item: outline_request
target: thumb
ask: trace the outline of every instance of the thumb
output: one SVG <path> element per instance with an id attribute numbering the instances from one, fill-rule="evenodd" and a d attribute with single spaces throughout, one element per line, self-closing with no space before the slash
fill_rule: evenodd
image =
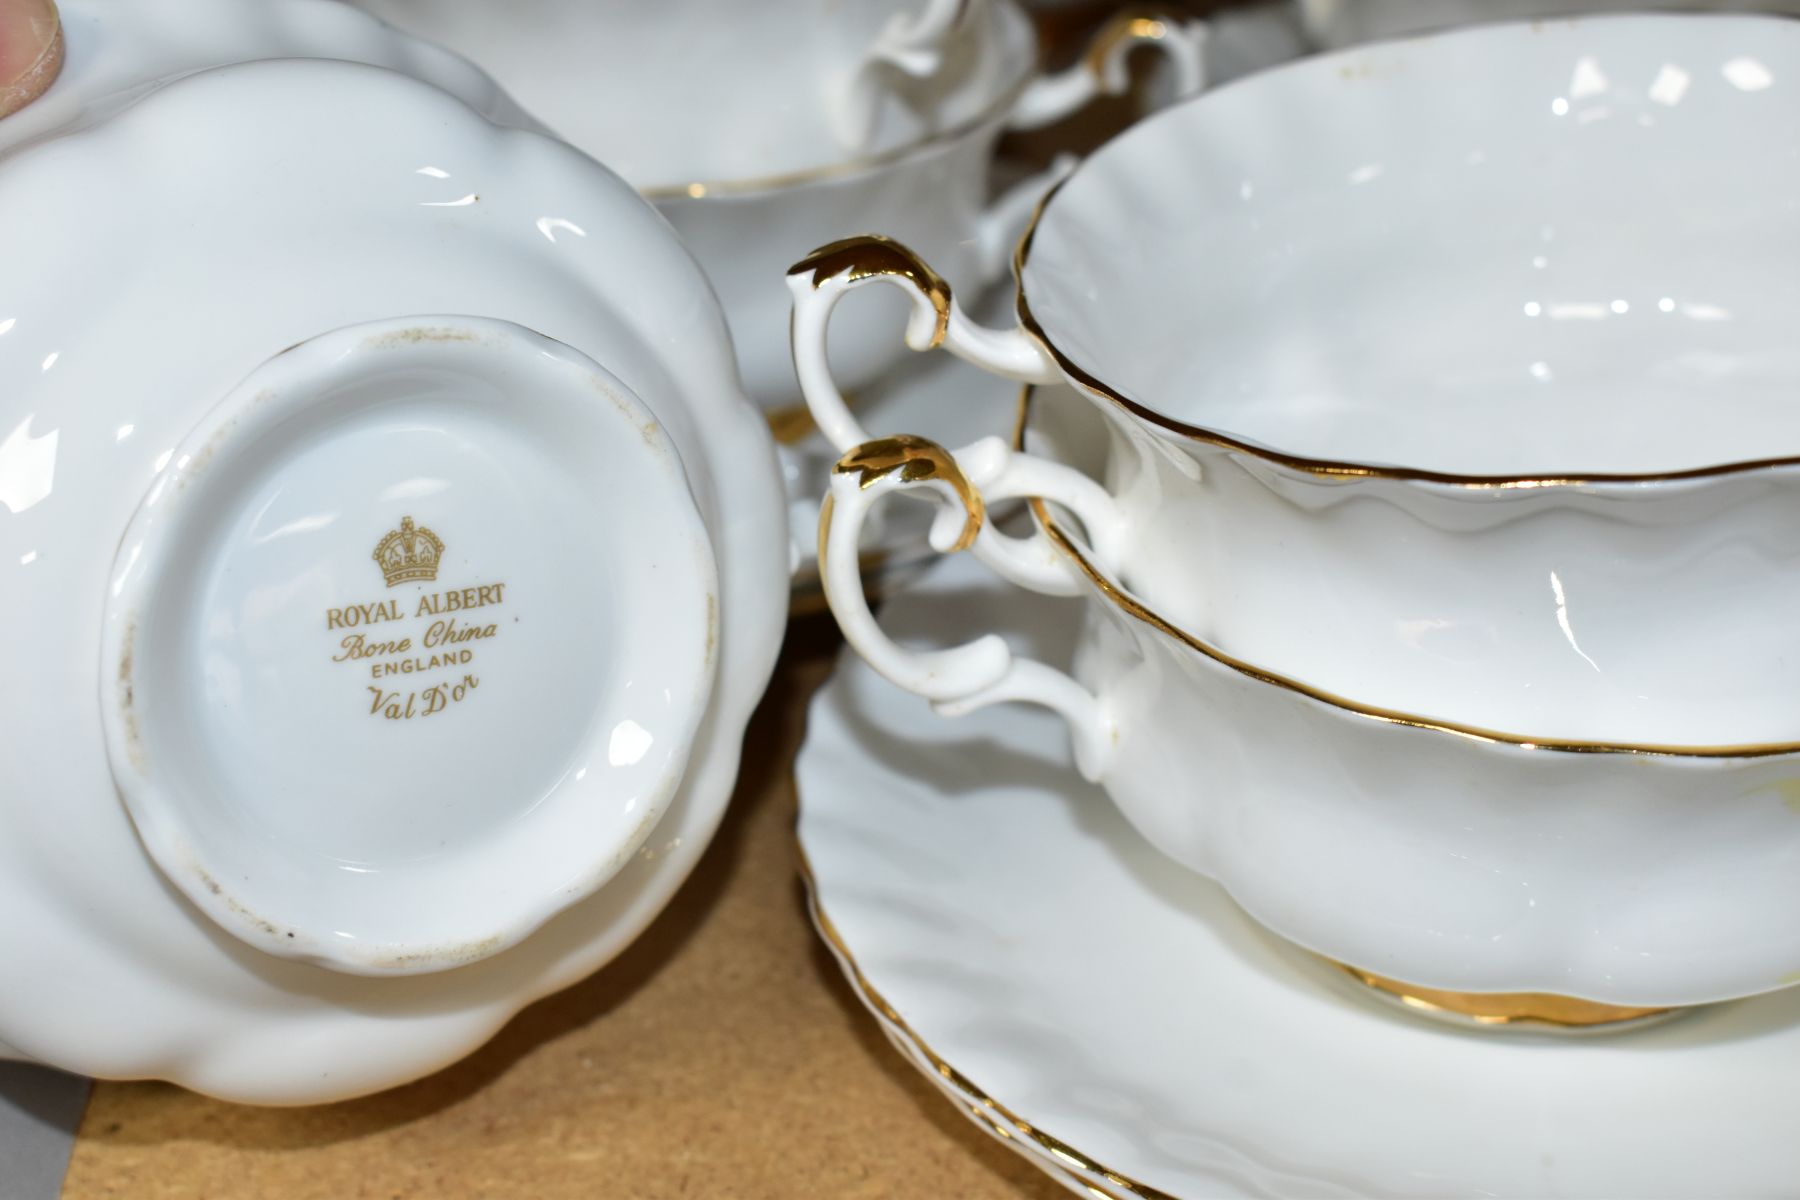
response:
<path id="1" fill-rule="evenodd" d="M 63 62 L 63 38 L 54 0 L 0 0 L 0 117 L 5 117 L 33 100 L 46 89 L 55 78 Z"/>

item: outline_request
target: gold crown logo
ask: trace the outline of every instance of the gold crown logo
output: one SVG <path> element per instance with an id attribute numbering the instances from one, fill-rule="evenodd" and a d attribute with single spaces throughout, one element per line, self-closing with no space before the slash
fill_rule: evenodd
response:
<path id="1" fill-rule="evenodd" d="M 399 530 L 389 531 L 378 543 L 372 556 L 380 567 L 389 588 L 410 581 L 434 581 L 444 543 L 428 528 L 416 527 L 411 517 L 403 517 Z"/>

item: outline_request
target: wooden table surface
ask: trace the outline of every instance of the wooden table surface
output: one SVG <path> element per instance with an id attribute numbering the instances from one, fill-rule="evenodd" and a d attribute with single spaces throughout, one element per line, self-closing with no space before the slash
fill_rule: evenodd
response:
<path id="1" fill-rule="evenodd" d="M 263 1110 L 214 1101 L 163 1083 L 99 1083 L 94 1088 L 64 1184 L 64 1198 L 353 1200 L 357 1198 L 616 1197 L 1059 1197 L 1067 1194 L 961 1115 L 886 1042 L 811 928 L 795 869 L 793 758 L 803 735 L 806 703 L 829 670 L 838 643 L 826 617 L 795 622 L 771 686 L 748 731 L 743 771 L 724 824 L 685 888 L 637 942 L 598 975 L 526 1009 L 484 1047 L 453 1067 L 403 1088 L 338 1105 Z"/>

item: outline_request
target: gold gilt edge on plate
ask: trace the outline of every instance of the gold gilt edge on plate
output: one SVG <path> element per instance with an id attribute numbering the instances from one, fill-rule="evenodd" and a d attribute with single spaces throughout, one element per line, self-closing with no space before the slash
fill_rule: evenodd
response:
<path id="1" fill-rule="evenodd" d="M 861 1001 L 891 1034 L 903 1038 L 942 1082 L 969 1099 L 971 1110 L 1000 1141 L 1026 1141 L 1042 1154 L 1019 1151 L 1041 1169 L 1060 1171 L 1059 1181 L 1074 1184 L 1102 1200 L 1111 1199 L 1080 1173 L 1090 1174 L 1140 1200 L 1176 1200 L 1180 1198 L 1107 1167 L 1062 1140 L 1030 1124 L 987 1093 L 935 1051 L 869 981 L 822 904 L 820 888 L 797 830 L 794 842 L 798 870 L 812 921 Z"/>
<path id="2" fill-rule="evenodd" d="M 1102 1200 L 1116 1200 L 1120 1194 L 1145 1200 L 1182 1200 L 1176 1196 L 1105 1165 L 1069 1143 L 1026 1121 L 939 1054 L 870 981 L 827 911 L 796 820 L 793 841 L 797 869 L 812 922 L 855 993 L 899 1051 L 982 1129 L 1060 1182 Z M 1325 965 L 1337 969 L 1373 992 L 1378 987 L 1354 968 L 1323 958 Z M 1622 1028 L 1657 1019 L 1677 1010 L 1644 1010 L 1638 1017 L 1620 1022 Z M 797 771 L 789 771 L 796 796 L 800 794 Z M 1562 1024 L 1553 1017 L 1540 1020 L 1547 1025 Z M 1095 1183 L 1095 1178 L 1117 1191 L 1109 1191 Z M 1396 1001 L 1405 998 L 1395 991 Z"/>

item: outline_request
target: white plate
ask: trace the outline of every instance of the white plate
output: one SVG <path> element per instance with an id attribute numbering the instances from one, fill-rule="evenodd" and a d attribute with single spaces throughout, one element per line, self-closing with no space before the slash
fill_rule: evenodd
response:
<path id="1" fill-rule="evenodd" d="M 1331 969 L 1258 930 L 1213 884 L 1165 859 L 1131 830 L 1103 794 L 1074 776 L 1057 719 L 1034 709 L 996 708 L 948 723 L 850 657 L 814 702 L 797 770 L 802 841 L 821 925 L 883 1029 L 965 1112 L 1074 1189 L 1105 1196 L 1513 1196 L 1702 1197 L 1793 1194 L 1800 1171 L 1793 1079 L 1800 1076 L 1800 996 L 1795 990 L 1708 1009 L 1642 1032 L 1585 1040 L 1501 1037 L 1431 1025 L 1363 999 Z M 1080 608 L 995 584 L 973 560 L 955 558 L 896 596 L 883 620 L 920 644 L 945 645 L 994 628 L 1051 662 L 1066 662 Z"/>

